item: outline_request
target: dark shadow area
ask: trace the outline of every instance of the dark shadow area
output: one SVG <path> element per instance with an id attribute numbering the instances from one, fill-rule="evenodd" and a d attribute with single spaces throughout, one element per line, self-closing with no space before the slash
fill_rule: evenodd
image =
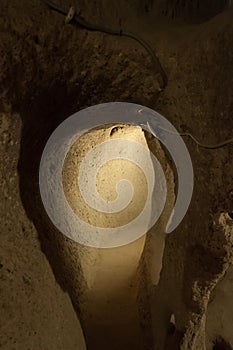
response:
<path id="1" fill-rule="evenodd" d="M 174 318 L 172 321 L 172 317 L 167 329 L 167 333 L 165 343 L 165 350 L 179 350 L 184 336 L 184 332 L 179 331 L 176 327 L 175 323 L 175 319 L 174 314 L 173 315 L 172 315 Z"/>
<path id="2" fill-rule="evenodd" d="M 219 0 L 204 0 L 206 1 L 198 0 L 194 0 L 196 1 L 190 0 L 187 1 L 181 0 L 176 1 L 172 0 L 168 0 L 163 2 L 160 6 L 161 6 L 161 14 L 166 17 L 172 20 L 183 19 L 187 22 L 201 23 L 206 21 L 217 15 L 225 10 L 229 5 L 229 0 L 217 1 Z M 155 6 L 156 8 L 156 3 Z"/>
<path id="3" fill-rule="evenodd" d="M 232 349 L 231 345 L 227 342 L 221 337 L 218 337 L 215 341 L 213 348 L 213 350 L 232 350 Z"/>
<path id="4" fill-rule="evenodd" d="M 41 156 L 46 142 L 53 131 L 65 118 L 75 112 L 76 105 L 78 98 L 78 90 L 68 91 L 64 83 L 58 82 L 56 85 L 37 92 L 38 97 L 32 100 L 33 94 L 32 90 L 19 108 L 19 110 L 22 120 L 22 128 L 20 157 L 18 165 L 18 169 L 20 181 L 20 193 L 23 204 L 28 217 L 34 224 L 37 230 L 41 245 L 42 250 L 45 254 L 54 272 L 55 277 L 60 286 L 72 296 L 72 288 L 69 287 L 74 283 L 69 273 L 69 267 L 64 265 L 63 252 L 62 248 L 64 241 L 69 241 L 63 235 L 59 233 L 51 223 L 45 211 L 40 197 L 39 186 L 39 165 Z M 81 287 L 84 280 L 80 268 L 80 275 L 77 282 L 79 282 Z M 73 300 L 75 304 L 75 308 L 79 307 L 78 302 Z"/>
<path id="5" fill-rule="evenodd" d="M 165 346 L 165 350 L 179 350 L 181 345 L 184 334 L 184 333 L 177 330 L 176 330 L 175 326 L 170 324 L 166 339 Z"/>

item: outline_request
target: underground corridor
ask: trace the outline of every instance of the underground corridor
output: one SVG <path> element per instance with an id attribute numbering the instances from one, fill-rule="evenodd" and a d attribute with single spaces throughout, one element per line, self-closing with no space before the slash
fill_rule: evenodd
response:
<path id="1" fill-rule="evenodd" d="M 232 114 L 233 50 L 231 43 L 233 35 L 233 9 L 230 1 L 214 1 L 132 0 L 80 2 L 56 1 L 58 11 L 43 0 L 5 1 L 0 2 L 0 83 L 0 149 L 2 162 L 0 169 L 2 226 L 0 252 L 0 349 L 7 350 L 56 350 L 132 350 L 204 350 L 233 349 L 233 267 L 233 216 Z M 40 193 L 39 172 L 43 151 L 53 132 L 69 117 L 92 106 L 111 102 L 137 104 L 158 112 L 173 124 L 188 149 L 194 173 L 194 187 L 191 201 L 185 217 L 171 234 L 166 234 L 166 228 L 179 192 L 179 170 L 164 144 L 147 129 L 128 123 L 106 123 L 87 131 L 73 144 L 64 161 L 62 172 L 62 181 L 65 197 L 74 212 L 86 222 L 104 228 L 123 226 L 142 212 L 148 193 L 148 182 L 141 168 L 129 160 L 115 159 L 102 166 L 97 177 L 97 190 L 105 200 L 114 201 L 117 197 L 116 184 L 123 178 L 127 178 L 135 191 L 126 211 L 120 211 L 119 215 L 101 214 L 86 205 L 76 185 L 80 163 L 90 151 L 103 142 L 125 141 L 138 144 L 151 152 L 145 166 L 151 163 L 154 155 L 158 160 L 166 180 L 166 196 L 163 209 L 157 222 L 135 240 L 124 245 L 107 248 L 91 247 L 68 238 L 53 223 L 46 212 Z M 105 148 L 106 158 L 110 151 Z"/>

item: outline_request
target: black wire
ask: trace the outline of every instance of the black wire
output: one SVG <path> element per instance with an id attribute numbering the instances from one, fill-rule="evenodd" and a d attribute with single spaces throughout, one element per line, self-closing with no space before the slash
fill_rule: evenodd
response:
<path id="1" fill-rule="evenodd" d="M 143 39 L 137 35 L 133 33 L 120 30 L 113 30 L 100 25 L 90 23 L 77 14 L 75 14 L 73 18 L 73 22 L 74 21 L 79 25 L 84 28 L 91 31 L 97 31 L 105 33 L 111 35 L 124 36 L 133 39 L 143 46 L 149 54 L 153 60 L 155 64 L 155 66 L 157 70 L 160 74 L 162 78 L 163 81 L 162 86 L 163 90 L 167 85 L 168 79 L 166 74 L 158 58 L 153 50 L 149 44 Z M 48 0 L 40 0 L 52 9 L 56 11 L 61 14 L 66 15 L 68 14 L 69 10 Z"/>

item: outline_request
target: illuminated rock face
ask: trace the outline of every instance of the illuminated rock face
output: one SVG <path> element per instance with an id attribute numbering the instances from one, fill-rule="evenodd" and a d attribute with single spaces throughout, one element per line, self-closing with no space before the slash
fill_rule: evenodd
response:
<path id="1" fill-rule="evenodd" d="M 82 136 L 73 146 L 66 158 L 63 169 L 63 184 L 66 197 L 78 215 L 82 215 L 83 220 L 106 229 L 110 227 L 123 226 L 135 219 L 142 211 L 148 197 L 147 170 L 149 158 L 145 164 L 145 169 L 138 167 L 134 162 L 134 151 L 130 160 L 118 158 L 107 162 L 99 169 L 96 178 L 96 187 L 102 198 L 113 200 L 117 197 L 116 185 L 119 180 L 125 179 L 129 181 L 133 188 L 133 195 L 130 204 L 116 213 L 104 214 L 90 208 L 81 200 L 77 200 L 77 184 L 78 172 L 81 162 L 89 151 L 104 142 L 115 140 L 128 141 L 127 147 L 135 147 L 134 143 L 138 143 L 151 150 L 161 163 L 166 177 L 168 197 L 166 198 L 164 211 L 158 222 L 151 228 L 149 238 L 145 235 L 126 245 L 109 249 L 84 248 L 89 253 L 84 255 L 81 264 L 87 289 L 83 291 L 85 303 L 82 308 L 84 330 L 88 347 L 94 348 L 96 343 L 102 349 L 144 349 L 144 337 L 141 327 L 140 307 L 138 301 L 138 296 L 141 287 L 139 270 L 141 265 L 140 260 L 145 258 L 146 270 L 151 272 L 148 277 L 153 283 L 158 281 L 161 268 L 165 237 L 165 230 L 174 202 L 174 181 L 171 166 L 157 140 L 148 133 L 144 134 L 140 127 L 125 125 L 114 125 L 103 128 L 98 128 Z M 104 148 L 102 152 L 108 151 Z M 92 260 L 94 264 L 89 265 Z"/>

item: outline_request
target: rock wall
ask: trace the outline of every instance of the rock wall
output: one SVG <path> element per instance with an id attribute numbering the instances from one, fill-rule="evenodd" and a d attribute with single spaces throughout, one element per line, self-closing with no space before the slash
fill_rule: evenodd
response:
<path id="1" fill-rule="evenodd" d="M 126 28 L 138 33 L 152 45 L 168 75 L 168 86 L 161 91 L 158 74 L 152 68 L 150 59 L 144 49 L 129 39 L 108 36 L 102 33 L 90 32 L 71 25 L 64 25 L 64 18 L 50 10 L 39 1 L 5 1 L 1 1 L 0 29 L 0 41 L 1 151 L 3 162 L 1 173 L 2 204 L 1 209 L 3 219 L 1 256 L 1 335 L 1 345 L 3 349 L 24 349 L 38 343 L 41 349 L 72 349 L 78 346 L 85 347 L 80 324 L 71 305 L 71 299 L 85 334 L 88 293 L 96 266 L 103 267 L 108 258 L 99 259 L 99 252 L 75 245 L 55 230 L 44 213 L 38 190 L 38 170 L 41 153 L 50 134 L 59 123 L 78 110 L 101 102 L 124 101 L 146 105 L 160 112 L 182 132 L 188 131 L 205 144 L 213 144 L 231 137 L 233 126 L 232 112 L 233 100 L 231 88 L 233 82 L 232 67 L 233 56 L 232 45 L 232 10 L 226 10 L 211 20 L 196 25 L 174 22 L 168 17 L 164 23 L 164 13 L 158 22 L 153 20 L 153 2 L 143 3 L 120 2 L 111 4 L 111 11 L 103 1 L 99 5 L 80 2 L 83 17 L 103 23 Z M 159 235 L 148 234 L 142 254 L 139 248 L 137 259 L 141 259 L 138 267 L 135 290 L 139 295 L 137 301 L 143 334 L 143 348 L 168 349 L 211 349 L 219 342 L 232 347 L 230 304 L 232 249 L 232 145 L 213 150 L 201 149 L 191 138 L 184 138 L 192 159 L 195 175 L 195 185 L 193 198 L 188 212 L 178 229 L 165 239 L 161 229 Z M 167 207 L 168 213 L 174 202 L 173 196 Z M 215 322 L 217 312 L 222 314 L 222 319 Z M 139 323 L 139 317 L 131 322 Z M 166 223 L 162 219 L 161 228 Z"/>

